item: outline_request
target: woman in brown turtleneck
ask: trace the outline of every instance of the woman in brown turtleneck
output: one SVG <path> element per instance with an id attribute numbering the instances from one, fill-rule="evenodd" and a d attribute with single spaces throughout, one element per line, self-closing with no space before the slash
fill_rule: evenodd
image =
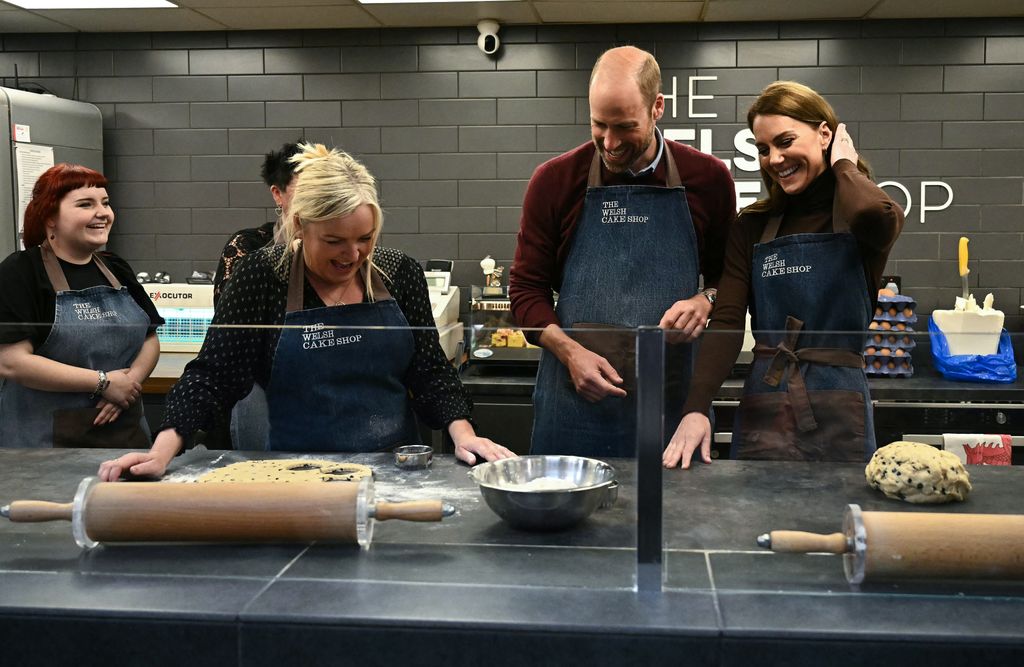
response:
<path id="1" fill-rule="evenodd" d="M 743 210 L 732 229 L 713 317 L 700 350 L 682 420 L 663 455 L 664 466 L 688 468 L 698 447 L 704 463 L 710 463 L 710 404 L 740 352 L 748 305 L 756 341 L 755 356 L 733 428 L 732 457 L 752 459 L 858 461 L 869 457 L 875 448 L 872 411 L 860 352 L 886 259 L 905 222 L 901 209 L 870 180 L 868 168 L 859 158 L 845 124 L 839 124 L 832 108 L 818 93 L 799 83 L 782 81 L 769 85 L 752 105 L 746 120 L 754 135 L 768 196 Z"/>

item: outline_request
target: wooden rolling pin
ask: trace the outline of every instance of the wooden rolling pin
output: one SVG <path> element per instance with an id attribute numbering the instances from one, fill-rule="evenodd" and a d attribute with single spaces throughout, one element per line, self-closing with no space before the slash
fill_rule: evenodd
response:
<path id="1" fill-rule="evenodd" d="M 887 512 L 862 512 L 858 505 L 849 505 L 844 515 L 844 532 L 825 535 L 795 531 L 773 531 L 758 537 L 758 545 L 779 552 L 799 553 L 818 552 L 843 554 L 847 578 L 852 583 L 873 579 L 921 578 L 959 578 L 1024 579 L 1024 515 Z"/>
<path id="2" fill-rule="evenodd" d="M 74 502 L 65 504 L 31 500 L 16 501 L 0 509 L 0 515 L 19 522 L 71 520 L 78 543 L 83 546 L 92 546 L 100 542 L 177 541 L 198 542 L 299 542 L 322 541 L 368 544 L 373 520 L 438 521 L 455 513 L 454 507 L 436 500 L 395 503 L 373 503 L 372 481 L 280 484 L 272 483 L 227 483 L 205 484 L 101 482 L 88 477 L 80 486 Z"/>

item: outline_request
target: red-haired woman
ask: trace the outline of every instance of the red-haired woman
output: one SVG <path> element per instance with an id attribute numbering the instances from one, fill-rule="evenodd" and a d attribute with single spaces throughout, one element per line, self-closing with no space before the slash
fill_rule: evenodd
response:
<path id="1" fill-rule="evenodd" d="M 98 252 L 107 242 L 114 219 L 103 175 L 82 165 L 58 164 L 40 175 L 25 213 L 23 242 L 27 250 L 13 253 L 0 264 L 0 375 L 0 447 L 91 446 L 148 448 L 150 438 L 142 412 L 141 384 L 153 370 L 160 353 L 155 330 L 163 321 L 127 263 L 109 252 Z"/>

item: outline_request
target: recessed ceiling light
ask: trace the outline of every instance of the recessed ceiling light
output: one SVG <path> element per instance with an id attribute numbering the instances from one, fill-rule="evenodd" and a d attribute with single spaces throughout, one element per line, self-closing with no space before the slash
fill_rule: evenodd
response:
<path id="1" fill-rule="evenodd" d="M 167 0 L 5 0 L 5 2 L 27 9 L 108 9 L 151 8 L 177 8 L 176 4 Z"/>

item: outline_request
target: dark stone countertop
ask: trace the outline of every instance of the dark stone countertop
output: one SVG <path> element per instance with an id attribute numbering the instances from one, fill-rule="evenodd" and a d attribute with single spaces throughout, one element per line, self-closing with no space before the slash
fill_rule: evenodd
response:
<path id="1" fill-rule="evenodd" d="M 362 664 L 677 664 L 683 655 L 690 664 L 861 664 L 895 657 L 911 664 L 1019 664 L 1024 657 L 1024 583 L 971 581 L 871 582 L 856 588 L 846 584 L 839 556 L 774 554 L 758 549 L 753 542 L 760 532 L 785 528 L 827 533 L 840 530 L 844 505 L 857 502 L 865 511 L 1024 513 L 1024 468 L 971 468 L 974 491 L 966 503 L 925 508 L 888 500 L 865 485 L 862 465 L 723 462 L 664 474 L 664 592 L 634 591 L 636 520 L 635 461 L 613 459 L 621 485 L 618 501 L 571 530 L 553 533 L 522 532 L 508 527 L 486 507 L 463 465 L 439 456 L 428 471 L 398 471 L 386 455 L 314 455 L 374 465 L 378 501 L 443 497 L 458 507 L 457 515 L 437 524 L 380 522 L 368 551 L 351 545 L 114 545 L 83 552 L 74 545 L 68 523 L 18 524 L 0 521 L 0 650 L 4 664 L 53 664 L 106 655 L 124 663 L 177 664 L 187 642 L 192 665 L 334 664 L 349 656 Z M 100 450 L 0 450 L 0 504 L 21 498 L 70 501 L 79 480 L 116 452 Z M 178 458 L 164 483 L 190 480 L 207 470 L 257 453 L 195 451 Z M 295 455 L 257 454 L 261 459 Z"/>

